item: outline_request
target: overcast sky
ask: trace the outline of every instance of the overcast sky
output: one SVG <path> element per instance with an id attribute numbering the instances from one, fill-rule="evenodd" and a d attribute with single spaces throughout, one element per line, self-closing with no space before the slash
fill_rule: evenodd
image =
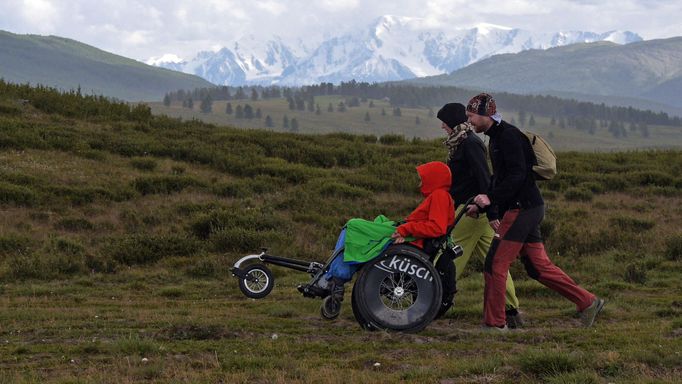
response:
<path id="1" fill-rule="evenodd" d="M 278 35 L 287 40 L 299 37 L 307 41 L 319 41 L 325 37 L 365 26 L 377 17 L 388 14 L 429 19 L 430 24 L 460 28 L 480 23 L 488 23 L 540 32 L 555 32 L 561 30 L 577 30 L 599 32 L 614 30 L 630 30 L 647 39 L 682 36 L 682 2 L 675 0 L 513 0 L 502 1 L 482 0 L 199 0 L 192 1 L 177 0 L 0 0 L 0 30 L 23 34 L 57 35 L 74 39 L 114 53 L 143 61 L 169 53 L 190 59 L 199 51 L 213 49 L 242 36 L 251 34 L 257 37 Z"/>

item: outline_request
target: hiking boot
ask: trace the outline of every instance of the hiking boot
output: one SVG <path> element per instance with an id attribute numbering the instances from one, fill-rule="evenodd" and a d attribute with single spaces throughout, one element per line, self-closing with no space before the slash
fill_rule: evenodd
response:
<path id="1" fill-rule="evenodd" d="M 343 298 L 345 290 L 345 281 L 342 280 L 336 277 L 332 277 L 330 281 L 329 287 L 330 295 L 336 300 L 340 302 L 343 301 Z"/>
<path id="2" fill-rule="evenodd" d="M 604 300 L 596 297 L 590 306 L 583 310 L 580 314 L 580 318 L 582 322 L 584 327 L 591 327 L 594 323 L 597 316 L 602 310 L 605 304 Z"/>
<path id="3" fill-rule="evenodd" d="M 299 285 L 297 289 L 306 297 L 315 298 L 317 297 L 324 298 L 331 294 L 331 285 L 323 276 L 314 284 L 305 284 Z"/>
<path id="4" fill-rule="evenodd" d="M 506 311 L 506 323 L 509 328 L 512 329 L 522 328 L 524 326 L 524 322 L 522 317 L 519 311 L 515 308 L 507 310 Z"/>
<path id="5" fill-rule="evenodd" d="M 505 325 L 501 327 L 495 326 L 490 326 L 486 324 L 485 324 L 481 326 L 481 331 L 485 333 L 507 333 L 510 329 Z"/>

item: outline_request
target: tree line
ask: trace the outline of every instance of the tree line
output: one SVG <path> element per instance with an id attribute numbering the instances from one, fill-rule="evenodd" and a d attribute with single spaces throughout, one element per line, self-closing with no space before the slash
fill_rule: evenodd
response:
<path id="1" fill-rule="evenodd" d="M 242 87 L 230 87 L 226 86 L 169 92 L 164 97 L 164 104 L 169 105 L 173 102 L 181 102 L 185 104 L 196 101 L 203 102 L 219 100 L 252 100 L 280 98 L 286 98 L 292 110 L 315 110 L 314 97 L 327 95 L 344 96 L 363 100 L 372 99 L 384 99 L 394 107 L 424 108 L 434 108 L 449 102 L 458 101 L 464 103 L 473 95 L 473 91 L 451 86 L 422 86 L 400 83 L 369 83 L 352 81 L 337 84 L 325 83 L 296 87 L 266 86 Z M 642 110 L 631 107 L 609 106 L 603 103 L 599 104 L 544 95 L 522 95 L 500 92 L 494 94 L 498 105 L 508 110 L 521 110 L 538 115 L 569 119 L 588 119 L 641 124 L 675 126 L 682 126 L 682 118 L 675 116 L 670 116 L 664 112 L 656 112 L 649 110 Z"/>

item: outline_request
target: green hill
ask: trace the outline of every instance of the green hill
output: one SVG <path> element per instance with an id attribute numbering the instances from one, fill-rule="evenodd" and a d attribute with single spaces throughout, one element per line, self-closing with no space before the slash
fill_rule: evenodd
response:
<path id="1" fill-rule="evenodd" d="M 309 135 L 238 129 L 152 115 L 145 105 L 132 106 L 94 97 L 0 83 L 0 383 L 334 383 L 603 383 L 679 383 L 682 346 L 682 234 L 682 152 L 678 150 L 607 153 L 558 152 L 559 176 L 540 185 L 549 207 L 541 228 L 552 260 L 586 288 L 609 300 L 593 329 L 580 328 L 573 304 L 529 278 L 519 261 L 511 271 L 527 324 L 523 329 L 505 335 L 480 333 L 483 293 L 482 260 L 471 260 L 458 284 L 455 307 L 419 335 L 362 331 L 352 316 L 349 286 L 340 316 L 334 323 L 318 318 L 320 300 L 303 299 L 294 287 L 310 278 L 307 274 L 273 266 L 276 286 L 271 295 L 261 300 L 245 299 L 229 269 L 237 259 L 267 246 L 270 254 L 324 262 L 334 245 L 337 233 L 349 217 L 371 218 L 381 212 L 394 219 L 406 216 L 420 200 L 415 165 L 445 156 L 440 140 L 404 140 L 399 137 L 343 134 Z"/>
<path id="2" fill-rule="evenodd" d="M 504 91 L 518 93 L 549 94 L 564 94 L 592 96 L 606 96 L 628 100 L 614 100 L 615 103 L 638 106 L 634 99 L 642 99 L 649 102 L 641 107 L 650 108 L 652 102 L 673 107 L 679 111 L 682 106 L 682 64 L 682 37 L 652 40 L 622 45 L 605 42 L 572 45 L 544 50 L 530 50 L 515 54 L 504 54 L 491 57 L 446 75 L 414 80 L 413 82 L 424 84 L 453 85 L 493 91 Z"/>
<path id="3" fill-rule="evenodd" d="M 198 77 L 147 65 L 131 59 L 109 53 L 73 40 L 54 36 L 18 35 L 0 30 L 0 78 L 15 83 L 41 84 L 67 90 L 80 88 L 84 94 L 96 94 L 130 101 L 151 100 L 161 100 L 164 93 L 173 90 L 212 86 L 210 83 Z"/>

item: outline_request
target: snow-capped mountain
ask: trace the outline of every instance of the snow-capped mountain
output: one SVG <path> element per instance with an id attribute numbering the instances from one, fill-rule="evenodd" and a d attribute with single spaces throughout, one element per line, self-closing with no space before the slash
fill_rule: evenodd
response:
<path id="1" fill-rule="evenodd" d="M 287 44 L 277 37 L 267 41 L 261 41 L 252 36 L 245 37 L 215 52 L 203 51 L 190 61 L 183 61 L 172 55 L 149 60 L 148 64 L 155 65 L 197 75 L 217 85 L 303 85 L 323 82 L 358 81 L 377 82 L 399 80 L 448 73 L 493 55 L 505 53 L 515 53 L 530 49 L 543 49 L 583 42 L 607 41 L 624 44 L 643 40 L 639 35 L 628 31 L 613 31 L 602 33 L 575 31 L 548 33 L 534 33 L 525 30 L 482 23 L 472 28 L 449 29 L 435 28 L 422 19 L 396 16 L 383 16 L 366 28 L 357 32 L 327 39 L 314 48 L 307 47 L 300 41 L 293 44 Z"/>

